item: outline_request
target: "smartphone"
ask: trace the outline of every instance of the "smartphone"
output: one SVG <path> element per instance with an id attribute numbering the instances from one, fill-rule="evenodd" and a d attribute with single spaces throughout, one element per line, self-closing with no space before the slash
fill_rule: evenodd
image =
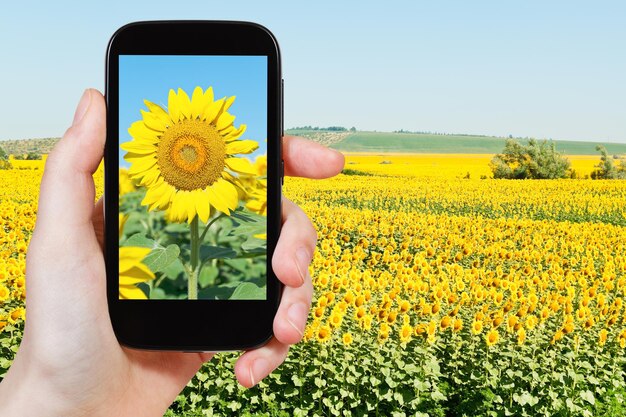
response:
<path id="1" fill-rule="evenodd" d="M 109 314 L 116 335 L 122 345 L 138 349 L 191 351 L 226 351 L 252 349 L 267 343 L 273 335 L 273 323 L 283 288 L 273 271 L 271 261 L 280 230 L 283 167 L 281 145 L 283 131 L 282 82 L 278 42 L 269 30 L 255 23 L 227 21 L 155 21 L 127 24 L 111 36 L 106 57 L 107 138 L 105 148 L 105 252 Z"/>

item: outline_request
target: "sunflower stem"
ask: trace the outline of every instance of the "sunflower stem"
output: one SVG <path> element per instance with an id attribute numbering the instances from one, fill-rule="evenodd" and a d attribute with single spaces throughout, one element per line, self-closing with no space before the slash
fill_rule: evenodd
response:
<path id="1" fill-rule="evenodd" d="M 217 216 L 208 223 L 205 228 L 200 238 L 200 242 L 203 242 L 210 227 L 218 220 L 223 217 L 225 216 L 221 213 L 221 214 Z"/>
<path id="2" fill-rule="evenodd" d="M 198 216 L 196 215 L 192 221 L 190 227 L 191 225 L 191 274 L 189 274 L 188 285 L 188 299 L 193 300 L 198 299 L 198 281 L 199 259 L 200 244 Z"/>

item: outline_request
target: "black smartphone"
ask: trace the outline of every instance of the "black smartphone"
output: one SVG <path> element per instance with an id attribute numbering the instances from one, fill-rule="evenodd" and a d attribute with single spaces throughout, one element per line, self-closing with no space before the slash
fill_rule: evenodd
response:
<path id="1" fill-rule="evenodd" d="M 107 139 L 105 149 L 105 251 L 109 313 L 116 336 L 123 345 L 139 349 L 193 351 L 222 351 L 251 349 L 267 343 L 273 335 L 273 322 L 283 288 L 272 270 L 271 261 L 281 226 L 282 141 L 282 83 L 279 46 L 269 30 L 255 23 L 224 21 L 154 21 L 132 23 L 119 29 L 109 42 L 106 58 Z"/>

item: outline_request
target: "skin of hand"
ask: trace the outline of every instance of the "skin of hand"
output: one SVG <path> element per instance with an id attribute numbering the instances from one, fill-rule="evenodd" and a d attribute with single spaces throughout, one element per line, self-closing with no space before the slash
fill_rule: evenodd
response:
<path id="1" fill-rule="evenodd" d="M 48 157 L 42 179 L 36 225 L 26 257 L 27 318 L 22 342 L 12 366 L 0 386 L 0 416 L 162 416 L 187 383 L 213 354 L 134 350 L 120 346 L 113 332 L 107 308 L 105 267 L 102 250 L 103 212 L 101 199 L 94 206 L 95 190 L 92 175 L 102 159 L 106 133 L 106 110 L 104 98 L 97 90 L 87 89 L 76 110 L 73 123 Z M 285 285 L 281 303 L 274 321 L 274 337 L 264 346 L 243 353 L 236 362 L 235 373 L 240 385 L 252 387 L 284 361 L 290 345 L 301 340 L 311 304 L 313 289 L 308 267 L 315 249 L 317 234 L 309 219 L 297 205 L 283 198 L 283 227 L 272 262 L 276 275 Z M 313 178 L 331 177 L 340 172 L 344 164 L 344 155 L 302 138 L 286 136 L 282 141 L 286 175 Z"/>

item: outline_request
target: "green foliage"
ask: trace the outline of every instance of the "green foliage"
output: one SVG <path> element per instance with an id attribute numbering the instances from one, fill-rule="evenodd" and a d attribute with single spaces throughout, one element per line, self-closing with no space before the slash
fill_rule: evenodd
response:
<path id="1" fill-rule="evenodd" d="M 247 389 L 238 384 L 233 372 L 235 361 L 239 355 L 235 353 L 219 353 L 199 371 L 172 405 L 166 416 L 193 416 L 197 415 L 218 416 L 228 415 L 253 416 L 357 416 L 365 415 L 396 416 L 410 415 L 441 417 L 446 415 L 445 405 L 446 395 L 441 390 L 443 378 L 440 364 L 436 358 L 434 349 L 416 345 L 406 351 L 394 344 L 383 346 L 376 345 L 375 338 L 366 337 L 357 339 L 349 348 L 344 348 L 340 342 L 333 344 L 320 344 L 316 342 L 305 342 L 291 347 L 287 360 L 275 371 L 253 388 Z M 203 414 L 194 414 L 201 409 Z"/>
<path id="2" fill-rule="evenodd" d="M 36 152 L 27 152 L 29 153 L 21 154 L 15 154 L 14 157 L 17 160 L 41 160 L 42 158 L 41 154 L 40 154 Z"/>
<path id="3" fill-rule="evenodd" d="M 7 160 L 8 156 L 2 147 L 0 147 L 0 160 Z"/>
<path id="4" fill-rule="evenodd" d="M 556 151 L 554 142 L 530 140 L 527 145 L 523 145 L 516 141 L 508 138 L 501 154 L 497 154 L 490 162 L 490 167 L 493 173 L 494 178 L 499 179 L 550 179 L 565 178 L 569 176 L 568 170 L 570 165 L 569 161 L 560 153 Z"/>
<path id="5" fill-rule="evenodd" d="M 198 296 L 204 299 L 265 299 L 266 241 L 253 236 L 266 232 L 266 218 L 250 211 L 241 205 L 231 216 L 215 213 L 207 224 L 200 224 L 200 231 L 204 231 L 200 239 L 199 256 L 201 263 L 198 273 Z M 190 256 L 190 228 L 188 224 L 168 223 L 163 212 L 148 212 L 140 204 L 145 194 L 143 189 L 123 195 L 120 201 L 122 213 L 130 213 L 124 227 L 123 235 L 120 239 L 120 246 L 151 248 L 151 252 L 143 259 L 143 263 L 156 275 L 156 279 L 139 285 L 150 299 L 174 299 L 187 298 L 189 265 L 186 263 Z"/>
<path id="6" fill-rule="evenodd" d="M 332 149 L 349 152 L 422 153 L 434 153 L 495 154 L 501 151 L 505 143 L 505 139 L 500 137 L 475 135 L 453 134 L 439 134 L 423 132 L 409 132 L 405 131 L 385 132 L 356 131 L 348 133 L 341 141 L 328 144 Z M 569 155 L 588 155 L 593 154 L 596 144 L 592 142 L 564 141 L 554 141 L 559 150 Z M 609 151 L 615 153 L 626 153 L 626 144 L 611 143 L 607 145 Z M 308 135 L 306 131 L 294 131 L 289 133 L 307 136 L 315 140 L 314 136 Z M 517 139 L 522 144 L 528 143 L 528 139 Z"/>
<path id="7" fill-rule="evenodd" d="M 48 154 L 59 140 L 59 138 L 42 138 L 40 139 L 28 139 L 6 140 L 1 141 L 2 146 L 7 154 L 17 155 L 24 155 L 28 156 L 28 154 L 32 153 L 37 155 Z"/>
<path id="8" fill-rule="evenodd" d="M 610 157 L 606 149 L 603 145 L 597 145 L 596 150 L 600 152 L 601 156 L 600 161 L 595 167 L 596 168 L 591 174 L 591 179 L 626 179 L 626 159 L 622 159 L 616 156 Z M 621 164 L 616 165 L 615 161 L 619 160 Z"/>
<path id="9" fill-rule="evenodd" d="M 12 167 L 12 165 L 9 160 L 6 160 L 0 159 L 0 170 L 4 170 L 11 169 Z"/>
<path id="10" fill-rule="evenodd" d="M 341 173 L 345 175 L 354 176 L 373 176 L 373 174 L 371 173 L 366 172 L 352 169 L 343 169 Z"/>
<path id="11" fill-rule="evenodd" d="M 563 344 L 550 344 L 551 334 L 539 332 L 534 341 L 522 345 L 502 344 L 490 348 L 484 343 L 477 344 L 461 334 L 454 335 L 443 348 L 428 344 L 423 338 L 413 339 L 404 347 L 392 341 L 378 345 L 374 331 L 356 336 L 352 345 L 344 346 L 338 338 L 322 344 L 315 341 L 304 342 L 291 347 L 286 362 L 252 389 L 246 389 L 237 383 L 233 370 L 238 353 L 220 353 L 202 368 L 170 407 L 168 416 L 224 415 L 259 416 L 445 416 L 456 417 L 477 416 L 624 416 L 626 388 L 623 353 L 617 344 L 600 348 L 595 344 L 577 344 L 569 335 Z M 354 324 L 345 323 L 346 328 L 353 328 Z"/>

